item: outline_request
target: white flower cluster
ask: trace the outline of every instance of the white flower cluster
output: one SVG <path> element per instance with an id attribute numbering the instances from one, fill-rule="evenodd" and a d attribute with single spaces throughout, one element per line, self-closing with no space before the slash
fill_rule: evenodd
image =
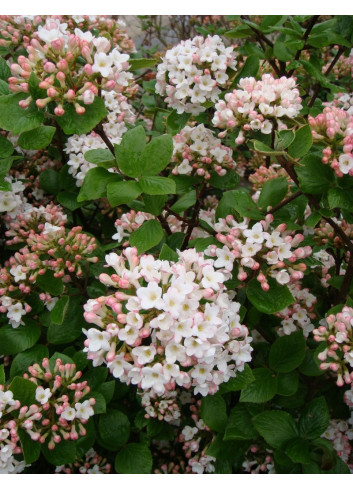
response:
<path id="1" fill-rule="evenodd" d="M 208 428 L 202 418 L 198 419 L 194 418 L 195 426 L 186 425 L 183 429 L 181 433 L 185 442 L 183 448 L 186 451 L 190 453 L 188 464 L 192 472 L 197 474 L 212 473 L 215 471 L 214 463 L 217 461 L 214 457 L 205 455 L 202 451 L 200 455 L 200 445 L 202 438 L 202 433 L 204 430 L 208 431 Z"/>
<path id="2" fill-rule="evenodd" d="M 11 433 L 13 426 L 11 422 L 6 424 L 6 422 L 0 430 L 0 474 L 13 474 L 22 472 L 25 467 L 24 461 L 19 461 L 14 458 L 15 454 L 19 453 L 19 450 L 17 446 L 16 436 L 13 436 L 13 432 Z M 8 413 L 19 408 L 20 402 L 13 399 L 13 393 L 10 391 L 4 391 L 0 390 L 0 420 Z"/>
<path id="3" fill-rule="evenodd" d="M 14 299 L 6 295 L 2 295 L 4 296 L 0 296 L 0 312 L 7 314 L 7 318 L 10 325 L 14 328 L 16 328 L 24 324 L 22 317 L 28 313 L 32 309 L 26 303 L 18 302 Z M 15 281 L 25 280 L 26 276 L 21 270 L 21 265 L 17 265 L 19 266 L 14 269 L 12 269 L 10 273 L 14 276 Z"/>
<path id="4" fill-rule="evenodd" d="M 21 181 L 15 180 L 10 177 L 5 177 L 5 181 L 10 182 L 12 189 L 9 191 L 0 191 L 0 212 L 5 212 L 11 217 L 15 217 L 15 215 L 19 213 L 22 208 L 24 197 L 22 192 L 24 191 L 25 187 Z"/>
<path id="5" fill-rule="evenodd" d="M 109 121 L 103 124 L 103 128 L 110 141 L 114 144 L 120 144 L 123 135 L 127 130 L 126 123 L 135 124 L 136 117 L 131 106 L 123 94 L 112 91 L 110 92 L 102 91 L 102 96 L 108 111 L 107 120 Z M 96 164 L 86 161 L 84 156 L 85 152 L 94 149 L 106 149 L 106 145 L 98 134 L 92 132 L 88 135 L 74 135 L 68 138 L 65 148 L 65 152 L 69 155 L 68 165 L 70 166 L 69 173 L 75 177 L 77 186 L 81 186 L 86 175 L 89 170 L 96 167 Z"/>
<path id="6" fill-rule="evenodd" d="M 280 311 L 277 315 L 282 318 L 281 325 L 282 325 L 277 332 L 280 335 L 289 335 L 293 332 L 301 329 L 305 337 L 307 338 L 314 328 L 312 321 L 316 316 L 313 312 L 313 305 L 317 302 L 317 298 L 306 289 L 307 288 L 302 289 L 299 283 L 289 284 L 288 286 L 295 300 L 294 304 Z"/>
<path id="7" fill-rule="evenodd" d="M 101 274 L 99 280 L 106 285 L 123 290 L 111 295 L 89 300 L 85 305 L 84 320 L 97 326 L 84 332 L 87 337 L 84 350 L 95 366 L 106 364 L 115 378 L 127 384 L 132 383 L 142 389 L 161 395 L 167 390 L 174 390 L 176 385 L 194 389 L 195 394 L 207 395 L 217 391 L 221 383 L 226 382 L 244 368 L 244 363 L 251 360 L 251 339 L 248 335 L 248 329 L 240 323 L 239 303 L 230 301 L 231 293 L 226 293 L 224 284 L 230 274 L 225 270 L 215 271 L 212 260 L 204 258 L 203 254 L 191 249 L 179 253 L 179 259 L 176 263 L 154 259 L 152 255 L 138 256 L 136 248 L 126 248 L 121 256 L 111 253 L 106 256 L 107 265 L 114 269 L 113 275 Z"/>
<path id="8" fill-rule="evenodd" d="M 227 170 L 234 170 L 236 165 L 232 157 L 232 149 L 222 145 L 220 140 L 214 136 L 211 130 L 206 128 L 202 123 L 193 127 L 187 126 L 182 129 L 182 131 L 173 138 L 173 152 L 172 163 L 177 164 L 172 171 L 173 174 L 188 174 L 195 173 L 200 176 L 205 176 L 206 180 L 210 178 L 210 171 L 213 170 L 223 177 L 227 172 Z"/>
<path id="9" fill-rule="evenodd" d="M 271 134 L 274 122 L 286 117 L 293 118 L 297 116 L 302 108 L 301 101 L 295 79 L 283 77 L 276 79 L 270 74 L 264 74 L 259 82 L 253 77 L 242 78 L 239 82 L 238 88 L 225 95 L 225 100 L 219 101 L 216 105 L 216 111 L 212 122 L 215 127 L 226 129 L 230 129 L 237 126 L 241 128 L 239 135 L 236 141 L 240 145 L 244 140 L 243 131 L 259 130 L 264 134 Z"/>
<path id="10" fill-rule="evenodd" d="M 177 110 L 178 114 L 185 112 L 197 115 L 206 110 L 202 103 L 210 101 L 214 103 L 218 100 L 220 92 L 219 86 L 224 88 L 229 78 L 226 72 L 228 68 L 235 70 L 236 65 L 235 54 L 232 47 L 225 47 L 220 37 L 216 35 L 205 38 L 198 36 L 191 40 L 181 41 L 178 45 L 167 51 L 158 67 L 157 74 L 156 92 L 161 95 L 167 94 L 165 101 L 170 107 Z"/>
<path id="11" fill-rule="evenodd" d="M 301 234 L 297 234 L 293 237 L 285 231 L 287 225 L 281 224 L 274 229 L 269 226 L 273 220 L 273 216 L 269 213 L 265 219 L 255 224 L 250 228 L 250 219 L 246 218 L 239 223 L 230 214 L 226 219 L 221 219 L 213 226 L 217 233 L 216 238 L 224 245 L 221 249 L 214 245 L 210 245 L 204 253 L 217 259 L 213 265 L 217 268 L 224 268 L 229 271 L 233 271 L 234 263 L 238 265 L 238 280 L 245 281 L 248 277 L 249 272 L 256 276 L 264 291 L 269 291 L 268 276 L 272 277 L 281 285 L 292 283 L 303 278 L 307 266 L 303 263 L 294 263 L 298 260 L 303 259 L 312 254 L 311 246 L 298 247 L 305 237 Z M 284 260 L 290 262 L 291 266 L 287 265 Z"/>

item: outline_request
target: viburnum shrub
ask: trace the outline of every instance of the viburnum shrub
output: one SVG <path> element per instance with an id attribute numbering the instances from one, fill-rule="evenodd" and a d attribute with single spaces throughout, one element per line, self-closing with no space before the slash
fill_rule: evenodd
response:
<path id="1" fill-rule="evenodd" d="M 353 468 L 353 62 L 353 19 L 349 16 L 185 16 L 180 30 L 180 16 L 162 19 L 176 36 L 172 46 L 154 17 L 139 17 L 146 42 L 136 46 L 117 16 L 18 16 L 0 15 L 0 473 L 151 473 L 156 474 L 261 473 L 349 473 Z"/>

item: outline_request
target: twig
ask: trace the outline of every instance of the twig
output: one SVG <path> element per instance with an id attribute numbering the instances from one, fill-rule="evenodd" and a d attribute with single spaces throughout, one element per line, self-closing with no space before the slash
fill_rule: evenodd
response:
<path id="1" fill-rule="evenodd" d="M 281 208 L 301 195 L 303 195 L 303 192 L 300 190 L 295 193 L 291 195 L 280 203 L 273 207 L 268 211 L 266 212 L 271 214 L 275 212 Z"/>
<path id="2" fill-rule="evenodd" d="M 353 277 L 353 254 L 351 251 L 347 267 L 343 281 L 336 300 L 336 304 L 344 303 L 348 294 L 349 290 Z"/>
<path id="3" fill-rule="evenodd" d="M 342 46 L 341 45 L 336 55 L 327 69 L 324 73 L 324 76 L 328 76 L 332 70 L 339 59 L 342 53 L 345 51 L 346 47 Z M 308 104 L 308 107 L 312 107 L 317 97 L 320 88 L 320 84 L 318 82 L 314 87 L 314 92 L 311 99 Z"/>

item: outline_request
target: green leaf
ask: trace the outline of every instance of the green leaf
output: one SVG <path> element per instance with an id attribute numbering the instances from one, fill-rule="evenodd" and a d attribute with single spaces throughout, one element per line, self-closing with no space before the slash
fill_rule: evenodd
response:
<path id="1" fill-rule="evenodd" d="M 299 371 L 303 374 L 307 376 L 320 376 L 324 374 L 324 371 L 319 368 L 314 359 L 318 357 L 315 354 L 315 352 L 311 350 L 307 350 L 306 353 L 305 357 L 302 363 L 299 367 Z"/>
<path id="2" fill-rule="evenodd" d="M 116 175 L 101 167 L 96 167 L 98 168 L 93 168 L 88 171 L 85 177 L 79 194 L 77 197 L 77 202 L 82 202 L 88 200 L 93 200 L 101 198 L 106 196 L 107 188 L 108 183 L 112 183 L 123 178 L 119 175 Z"/>
<path id="3" fill-rule="evenodd" d="M 235 78 L 231 86 L 232 88 L 236 87 L 236 86 L 241 78 L 250 77 L 256 77 L 256 76 L 258 72 L 260 63 L 259 62 L 259 57 L 256 55 L 251 55 L 246 58 L 246 59 L 240 71 Z"/>
<path id="4" fill-rule="evenodd" d="M 159 257 L 160 260 L 166 260 L 174 262 L 178 261 L 178 254 L 173 250 L 165 243 L 164 243 L 161 250 Z"/>
<path id="5" fill-rule="evenodd" d="M 237 405 L 231 410 L 229 418 L 226 426 L 225 433 L 223 440 L 227 441 L 230 440 L 251 440 L 257 438 L 257 432 L 252 424 L 251 416 L 247 410 L 244 405 Z"/>
<path id="6" fill-rule="evenodd" d="M 249 384 L 242 390 L 240 398 L 240 402 L 246 402 L 261 403 L 266 402 L 271 399 L 276 395 L 277 391 L 277 377 L 269 369 L 265 368 L 257 368 L 252 370 L 252 373 L 255 378 L 255 380 Z"/>
<path id="7" fill-rule="evenodd" d="M 141 177 L 138 182 L 140 187 L 144 193 L 151 195 L 155 195 L 176 194 L 176 184 L 172 179 L 164 177 L 156 176 L 151 176 L 149 177 Z"/>
<path id="8" fill-rule="evenodd" d="M 0 136 L 0 158 L 6 158 L 12 155 L 14 148 L 11 142 L 5 137 L 1 135 Z"/>
<path id="9" fill-rule="evenodd" d="M 293 158 L 301 158 L 307 154 L 312 145 L 312 133 L 311 129 L 309 125 L 305 125 L 296 131 L 294 141 L 289 145 L 288 150 L 289 155 Z"/>
<path id="10" fill-rule="evenodd" d="M 243 372 L 237 372 L 235 377 L 231 378 L 228 382 L 220 385 L 220 391 L 221 393 L 225 392 L 229 392 L 241 390 L 245 388 L 249 384 L 255 381 L 255 378 L 249 366 L 245 363 Z"/>
<path id="11" fill-rule="evenodd" d="M 278 374 L 278 381 L 277 394 L 283 396 L 292 396 L 297 392 L 299 383 L 299 377 L 297 371 L 293 371 L 288 373 L 282 373 Z"/>
<path id="12" fill-rule="evenodd" d="M 27 318 L 24 325 L 19 326 L 18 328 L 14 328 L 10 325 L 6 324 L 0 327 L 0 355 L 12 355 L 26 350 L 32 347 L 39 339 L 41 332 L 39 324 L 31 319 Z"/>
<path id="13" fill-rule="evenodd" d="M 123 474 L 149 474 L 152 469 L 152 464 L 153 462 L 152 455 L 149 449 L 145 444 L 141 443 L 128 443 L 117 455 L 115 461 L 115 468 L 116 472 Z"/>
<path id="14" fill-rule="evenodd" d="M 164 234 L 161 224 L 156 220 L 152 220 L 148 221 L 145 221 L 138 229 L 131 233 L 129 241 L 132 246 L 136 246 L 139 253 L 143 253 L 148 250 L 157 245 L 158 245 L 163 238 Z"/>
<path id="15" fill-rule="evenodd" d="M 93 130 L 98 123 L 108 114 L 103 99 L 99 97 L 95 97 L 94 102 L 88 105 L 84 105 L 85 110 L 85 114 L 77 114 L 74 105 L 70 103 L 64 105 L 65 112 L 63 116 L 57 116 L 56 120 L 66 135 L 76 134 L 79 135 L 88 133 Z"/>
<path id="16" fill-rule="evenodd" d="M 4 385 L 5 383 L 5 376 L 4 365 L 0 365 L 0 385 Z"/>
<path id="17" fill-rule="evenodd" d="M 98 431 L 105 448 L 113 451 L 118 449 L 128 441 L 130 434 L 130 423 L 128 417 L 122 412 L 115 409 L 111 409 L 105 414 L 100 415 L 98 423 Z"/>
<path id="18" fill-rule="evenodd" d="M 11 71 L 4 58 L 0 57 L 0 79 L 5 81 L 6 82 L 7 82 L 9 77 L 11 77 Z"/>
<path id="19" fill-rule="evenodd" d="M 142 168 L 141 157 L 146 145 L 146 136 L 145 131 L 142 126 L 138 126 L 125 133 L 120 144 L 121 145 L 114 145 L 117 164 L 120 170 L 126 175 L 133 178 L 140 176 Z"/>
<path id="20" fill-rule="evenodd" d="M 177 213 L 178 213 L 182 212 L 187 209 L 194 205 L 196 202 L 196 192 L 195 190 L 191 190 L 191 191 L 185 194 L 172 205 L 170 209 Z"/>
<path id="21" fill-rule="evenodd" d="M 242 38 L 250 36 L 252 34 L 252 30 L 248 26 L 244 25 L 241 24 L 235 28 L 229 31 L 228 31 L 224 34 L 226 38 L 231 38 L 229 39 L 236 38 Z"/>
<path id="22" fill-rule="evenodd" d="M 231 189 L 235 188 L 239 184 L 240 178 L 238 174 L 233 170 L 228 170 L 228 172 L 223 176 L 218 175 L 217 172 L 211 172 L 211 177 L 208 181 L 208 182 L 212 187 L 222 189 Z"/>
<path id="23" fill-rule="evenodd" d="M 320 221 L 322 217 L 320 213 L 318 212 L 314 212 L 309 215 L 309 216 L 305 221 L 305 225 L 308 227 L 315 227 L 316 224 Z"/>
<path id="24" fill-rule="evenodd" d="M 320 157 L 315 155 L 310 154 L 305 156 L 300 162 L 300 166 L 296 168 L 301 190 L 306 193 L 316 194 L 320 194 L 327 191 L 331 187 L 334 180 L 334 171 L 327 165 L 323 164 Z"/>
<path id="25" fill-rule="evenodd" d="M 59 466 L 72 463 L 75 461 L 76 453 L 76 446 L 75 442 L 62 440 L 60 443 L 56 444 L 53 450 L 48 449 L 47 445 L 42 445 L 42 452 L 46 461 L 55 466 Z"/>
<path id="26" fill-rule="evenodd" d="M 29 406 L 35 402 L 35 394 L 37 385 L 29 380 L 22 377 L 15 377 L 12 381 L 9 386 L 9 390 L 13 393 L 13 398 L 20 401 L 22 406 Z"/>
<path id="27" fill-rule="evenodd" d="M 220 394 L 216 394 L 214 395 L 208 395 L 202 399 L 201 410 L 201 416 L 204 421 L 208 427 L 212 430 L 219 432 L 223 432 L 227 423 L 226 403 Z"/>
<path id="28" fill-rule="evenodd" d="M 138 197 L 141 193 L 141 189 L 138 183 L 134 181 L 122 181 L 116 182 L 108 183 L 107 188 L 107 197 L 111 206 L 114 207 L 130 202 Z"/>
<path id="29" fill-rule="evenodd" d="M 35 363 L 41 363 L 42 359 L 49 356 L 47 347 L 43 345 L 38 344 L 26 351 L 18 354 L 14 357 L 11 363 L 10 373 L 10 377 L 14 377 L 18 375 L 22 375 L 23 373 L 27 372 L 29 366 Z M 2 383 L 0 378 L 0 384 Z"/>
<path id="30" fill-rule="evenodd" d="M 51 312 L 50 317 L 52 322 L 60 326 L 63 322 L 68 309 L 70 298 L 69 296 L 65 295 L 63 295 L 56 303 L 53 308 Z"/>
<path id="31" fill-rule="evenodd" d="M 258 220 L 264 217 L 262 213 L 258 210 L 256 205 L 252 199 L 248 191 L 244 189 L 238 189 L 236 190 L 228 191 L 224 193 L 218 205 L 216 212 L 216 219 L 229 215 L 233 215 L 235 211 L 242 217 L 247 217 Z"/>
<path id="32" fill-rule="evenodd" d="M 168 116 L 166 122 L 167 132 L 173 136 L 177 134 L 184 128 L 191 116 L 191 114 L 186 113 L 178 114 L 176 110 L 173 110 Z"/>
<path id="33" fill-rule="evenodd" d="M 30 465 L 37 461 L 40 455 L 41 449 L 41 444 L 37 441 L 33 441 L 25 430 L 19 428 L 18 433 L 20 440 L 23 455 L 26 465 Z"/>
<path id="34" fill-rule="evenodd" d="M 152 58 L 154 59 L 150 59 L 144 58 L 140 59 L 134 58 L 130 58 L 128 62 L 129 62 L 130 66 L 129 70 L 132 71 L 136 71 L 145 68 L 149 68 L 154 66 L 158 63 L 158 59 Z"/>
<path id="35" fill-rule="evenodd" d="M 52 169 L 48 169 L 40 173 L 40 180 L 39 178 L 41 188 L 47 193 L 51 195 L 55 195 L 59 192 L 60 188 L 59 173 Z"/>
<path id="36" fill-rule="evenodd" d="M 163 170 L 164 170 L 169 163 L 173 153 L 173 139 L 171 135 L 163 135 L 152 139 L 142 152 L 141 159 L 141 171 L 143 176 L 153 176 L 159 174 Z"/>
<path id="37" fill-rule="evenodd" d="M 98 149 L 95 149 L 85 152 L 84 157 L 86 161 L 90 162 L 99 166 L 104 166 L 105 168 L 109 168 L 115 166 L 115 159 L 110 150 L 106 149 L 100 149 L 102 148 Z"/>
<path id="38" fill-rule="evenodd" d="M 17 134 L 34 129 L 42 123 L 45 114 L 37 108 L 33 102 L 27 109 L 23 109 L 18 105 L 20 101 L 28 97 L 28 94 L 18 93 L 19 94 L 4 95 L 0 97 L 0 127 L 5 130 L 12 131 Z"/>
<path id="39" fill-rule="evenodd" d="M 106 413 L 106 402 L 104 397 L 102 393 L 94 391 L 91 391 L 88 397 L 92 397 L 95 398 L 96 402 L 93 407 L 94 409 L 94 413 L 95 415 L 99 414 Z"/>
<path id="40" fill-rule="evenodd" d="M 275 448 L 280 448 L 288 441 L 293 438 L 297 437 L 298 433 L 292 416 L 287 412 L 276 410 L 265 411 L 257 415 L 253 418 L 253 424 L 257 430 L 265 440 L 268 443 Z"/>
<path id="41" fill-rule="evenodd" d="M 63 322 L 59 325 L 52 320 L 52 313 L 50 316 L 51 320 L 47 332 L 47 338 L 49 343 L 57 345 L 62 344 L 70 343 L 81 335 L 83 327 L 87 326 L 82 314 L 82 307 L 79 297 L 72 297 L 67 305 L 64 305 L 64 309 L 66 306 L 66 313 Z M 59 310 L 56 319 L 59 320 Z"/>
<path id="42" fill-rule="evenodd" d="M 62 191 L 61 193 L 60 191 L 56 197 L 59 203 L 64 207 L 70 210 L 71 211 L 73 211 L 77 209 L 83 205 L 77 201 L 77 194 L 74 193 L 70 191 Z"/>
<path id="43" fill-rule="evenodd" d="M 165 204 L 167 200 L 167 195 L 158 195 L 160 196 L 153 195 L 153 196 L 146 194 L 143 195 L 143 199 L 145 206 L 145 207 L 144 211 L 152 214 L 155 216 L 157 216 L 161 214 L 163 210 Z"/>
<path id="44" fill-rule="evenodd" d="M 47 270 L 44 275 L 37 275 L 36 281 L 36 285 L 42 290 L 48 293 L 53 296 L 58 296 L 62 294 L 64 286 L 62 280 L 54 277 L 54 272 L 50 270 Z"/>
<path id="45" fill-rule="evenodd" d="M 286 443 L 285 448 L 285 452 L 291 459 L 294 463 L 306 464 L 310 462 L 310 458 L 309 445 L 307 441 L 301 438 L 293 438 Z"/>
<path id="46" fill-rule="evenodd" d="M 51 126 L 41 126 L 30 131 L 22 132 L 18 140 L 19 146 L 27 150 L 36 150 L 46 148 L 51 142 L 55 133 L 56 128 Z"/>
<path id="47" fill-rule="evenodd" d="M 254 146 L 254 149 L 259 152 L 265 155 L 271 156 L 284 155 L 286 151 L 281 151 L 273 149 L 262 142 L 257 140 L 251 140 Z"/>
<path id="48" fill-rule="evenodd" d="M 275 133 L 275 149 L 281 151 L 285 149 L 293 142 L 295 135 L 295 134 L 293 130 L 281 130 L 281 131 Z"/>
<path id="49" fill-rule="evenodd" d="M 272 207 L 279 203 L 284 199 L 287 194 L 288 190 L 288 180 L 284 177 L 280 177 L 275 179 L 269 180 L 264 184 L 259 197 L 258 204 L 260 208 L 266 209 L 270 206 Z"/>
<path id="50" fill-rule="evenodd" d="M 302 437 L 309 439 L 314 439 L 320 437 L 327 427 L 329 425 L 330 417 L 327 405 L 324 397 L 321 397 L 314 399 L 304 407 L 299 420 L 299 432 Z"/>
<path id="51" fill-rule="evenodd" d="M 330 209 L 339 208 L 350 210 L 353 208 L 353 200 L 352 189 L 331 188 L 328 192 L 328 201 Z"/>
<path id="52" fill-rule="evenodd" d="M 304 337 L 302 331 L 298 331 L 286 336 L 282 336 L 275 341 L 271 347 L 269 357 L 269 366 L 276 371 L 282 373 L 287 373 L 292 371 L 300 365 L 305 358 L 306 342 Z"/>
<path id="53" fill-rule="evenodd" d="M 11 95 L 12 93 L 10 89 L 9 88 L 9 84 L 2 80 L 0 80 L 0 96 L 3 95 Z"/>
<path id="54" fill-rule="evenodd" d="M 287 286 L 278 284 L 276 280 L 270 277 L 269 276 L 268 281 L 270 288 L 266 293 L 261 287 L 261 285 L 254 277 L 248 284 L 246 291 L 247 296 L 251 303 L 261 312 L 268 314 L 273 314 L 280 311 L 294 302 L 294 299 Z"/>

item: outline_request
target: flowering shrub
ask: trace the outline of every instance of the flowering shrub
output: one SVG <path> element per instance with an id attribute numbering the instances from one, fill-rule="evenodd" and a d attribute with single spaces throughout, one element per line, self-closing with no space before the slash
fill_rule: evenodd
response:
<path id="1" fill-rule="evenodd" d="M 339 16 L 180 16 L 168 20 L 177 39 L 173 46 L 158 27 L 157 17 L 141 19 L 146 43 L 136 46 L 117 16 L 18 16 L 0 15 L 0 473 L 152 473 L 156 474 L 265 473 L 349 473 L 353 468 L 353 335 L 353 262 L 352 17 Z M 154 31 L 163 48 L 145 46 Z"/>

